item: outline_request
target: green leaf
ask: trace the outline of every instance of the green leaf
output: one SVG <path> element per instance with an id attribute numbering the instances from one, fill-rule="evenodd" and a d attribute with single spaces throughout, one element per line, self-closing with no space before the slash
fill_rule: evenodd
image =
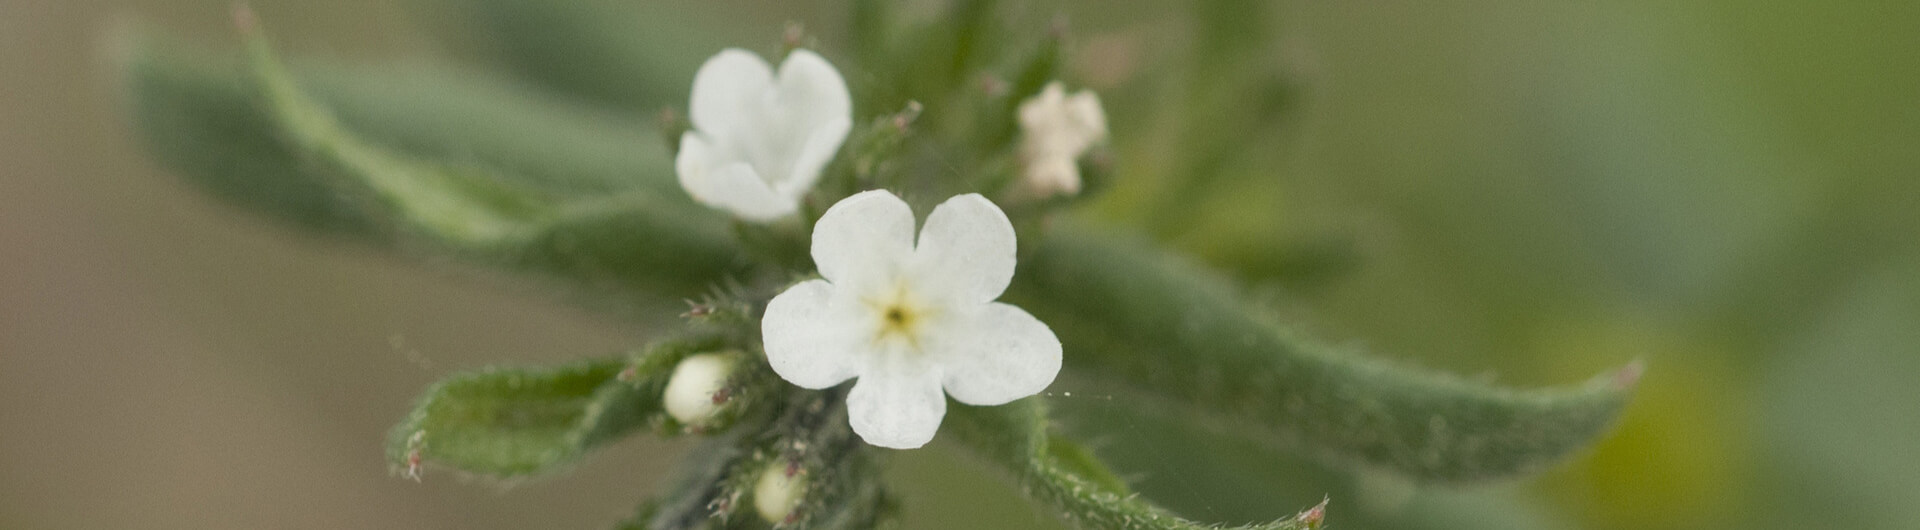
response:
<path id="1" fill-rule="evenodd" d="M 392 237 L 369 209 L 370 205 L 340 197 L 317 171 L 309 169 L 278 140 L 273 119 L 258 107 L 247 77 L 232 61 L 218 61 L 174 49 L 141 37 L 131 37 L 123 54 L 129 114 L 151 153 L 164 165 L 189 178 L 209 194 L 317 232 L 391 243 Z"/>
<path id="2" fill-rule="evenodd" d="M 1262 440 L 1195 429 L 1184 411 L 1135 406 L 1130 402 L 1075 389 L 1067 396 L 1048 400 L 1061 436 L 1099 441 L 1100 458 L 1129 477 L 1133 490 L 1178 513 L 1201 515 L 1220 521 L 1253 521 L 1273 517 L 1277 506 L 1305 506 L 1331 497 L 1339 512 L 1329 518 L 1327 526 L 1344 530 L 1398 529 L 1546 530 L 1564 528 L 1541 503 L 1513 494 L 1514 487 L 1419 487 L 1397 479 L 1330 468 L 1308 457 L 1270 449 Z"/>
<path id="3" fill-rule="evenodd" d="M 392 430 L 387 454 L 393 466 L 417 477 L 421 465 L 436 465 L 485 476 L 505 478 L 543 473 L 576 460 L 589 449 L 623 436 L 640 427 L 664 421 L 659 398 L 674 367 L 684 356 L 721 347 L 712 339 L 684 339 L 658 343 L 639 356 L 587 360 L 552 368 L 491 367 L 450 377 L 429 388 L 406 420 Z"/>
<path id="4" fill-rule="evenodd" d="M 686 10 L 654 3 L 611 0 L 552 2 L 536 0 L 462 0 L 446 3 L 448 8 L 474 25 L 474 38 L 492 50 L 505 66 L 556 90 L 622 110 L 649 113 L 663 105 L 684 103 L 692 75 L 703 60 L 736 40 L 719 31 L 729 25 L 688 23 Z"/>
<path id="5" fill-rule="evenodd" d="M 1083 529 L 1207 529 L 1219 527 L 1185 520 L 1126 491 L 1110 471 L 1079 446 L 1055 447 L 1068 442 L 1051 438 L 1048 431 L 1047 408 L 1041 398 L 1033 397 L 996 407 L 980 407 L 952 404 L 943 428 L 949 438 L 1013 474 L 1026 496 L 1055 510 L 1069 523 Z M 1324 516 L 1324 504 L 1271 523 L 1238 527 L 1247 530 L 1283 530 L 1319 528 Z"/>
<path id="6" fill-rule="evenodd" d="M 858 66 L 871 70 L 885 63 L 888 50 L 892 48 L 895 41 L 894 29 L 897 24 L 895 17 L 895 3 L 887 0 L 852 0 L 849 32 L 851 39 L 851 51 Z"/>
<path id="7" fill-rule="evenodd" d="M 601 359 L 553 369 L 490 368 L 449 378 L 430 388 L 409 419 L 393 431 L 387 452 L 392 463 L 417 474 L 416 460 L 482 475 L 509 477 L 536 474 L 577 458 L 587 446 L 582 431 L 597 430 L 587 426 L 599 423 L 588 418 L 602 388 L 612 381 L 626 363 L 619 359 Z"/>
<path id="8" fill-rule="evenodd" d="M 381 205 L 395 220 L 420 233 L 457 247 L 487 246 L 525 237 L 538 223 L 555 215 L 560 206 L 534 189 L 493 178 L 475 169 L 453 167 L 413 158 L 373 144 L 346 130 L 328 110 L 307 97 L 274 55 L 265 38 L 250 29 L 243 29 L 259 92 L 286 143 L 300 153 L 341 174 L 343 191 L 360 194 L 362 198 Z"/>
<path id="9" fill-rule="evenodd" d="M 957 86 L 964 85 L 975 73 L 975 69 L 987 58 L 993 56 L 999 40 L 1004 38 L 996 24 L 999 7 L 998 0 L 961 0 L 954 3 L 946 17 L 953 25 L 952 42 L 946 83 Z"/>
<path id="10" fill-rule="evenodd" d="M 1065 32 L 1049 31 L 1024 50 L 1009 68 L 1010 78 L 1004 95 L 984 100 L 980 106 L 976 136 L 985 150 L 1002 149 L 1015 140 L 1020 131 L 1017 119 L 1020 104 L 1042 91 L 1047 84 L 1058 80 L 1065 65 L 1063 41 Z"/>
<path id="11" fill-rule="evenodd" d="M 1322 459 L 1330 464 L 1400 475 L 1417 482 L 1472 482 L 1537 472 L 1604 433 L 1627 403 L 1638 366 L 1577 387 L 1523 391 L 1494 388 L 1449 377 L 1417 372 L 1317 344 L 1285 331 L 1237 301 L 1229 286 L 1196 267 L 1139 244 L 1068 229 L 1056 230 L 1032 255 L 1025 258 L 1007 297 L 1050 325 L 1066 345 L 1066 367 L 1072 375 L 1094 383 L 1094 389 L 1147 407 L 1170 407 L 1202 428 L 1257 438 Z"/>
<path id="12" fill-rule="evenodd" d="M 1191 85 L 1200 86 L 1207 84 L 1207 79 L 1234 73 L 1248 62 L 1267 57 L 1263 50 L 1273 39 L 1274 4 L 1260 0 L 1203 0 L 1190 4 L 1197 27 L 1191 58 L 1194 73 L 1200 76 L 1189 80 Z"/>
<path id="13" fill-rule="evenodd" d="M 1184 103 L 1171 148 L 1172 158 L 1146 217 L 1148 226 L 1162 239 L 1186 234 L 1197 226 L 1182 205 L 1204 203 L 1220 194 L 1244 193 L 1248 180 L 1267 178 L 1278 161 L 1278 141 L 1270 133 L 1291 122 L 1290 116 L 1298 107 L 1302 90 L 1292 78 L 1279 72 L 1272 51 L 1275 38 L 1275 3 L 1258 0 L 1209 0 L 1191 3 L 1197 26 L 1178 97 Z"/>
<path id="14" fill-rule="evenodd" d="M 311 99 L 260 43 L 253 47 L 258 79 L 232 64 L 135 39 L 126 64 L 131 105 L 138 128 L 161 161 L 223 199 L 318 232 L 346 236 L 404 250 L 456 255 L 483 264 L 565 278 L 592 292 L 662 292 L 671 296 L 691 296 L 742 267 L 722 217 L 687 202 L 672 182 L 670 165 L 647 129 L 589 117 L 585 113 L 482 78 L 421 73 L 344 73 L 322 69 L 313 71 L 320 100 Z"/>

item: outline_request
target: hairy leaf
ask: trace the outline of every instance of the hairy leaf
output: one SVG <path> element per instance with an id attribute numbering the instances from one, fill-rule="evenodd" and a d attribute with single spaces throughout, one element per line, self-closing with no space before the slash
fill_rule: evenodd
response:
<path id="1" fill-rule="evenodd" d="M 186 177 L 212 195 L 314 231 L 390 243 L 392 238 L 366 204 L 338 196 L 321 173 L 306 166 L 279 140 L 273 118 L 259 107 L 247 75 L 232 61 L 220 61 L 188 53 L 141 38 L 132 38 L 123 53 L 129 114 L 151 153 L 163 164 Z"/>
<path id="2" fill-rule="evenodd" d="M 552 368 L 491 367 L 450 377 L 429 388 L 406 420 L 392 430 L 387 453 L 393 465 L 415 475 L 423 465 L 439 465 L 466 472 L 500 478 L 539 474 L 573 461 L 593 447 L 617 439 L 640 427 L 664 421 L 659 398 L 674 367 L 686 356 L 720 347 L 719 341 L 697 338 L 660 342 L 639 355 L 587 360 Z"/>
<path id="3" fill-rule="evenodd" d="M 1085 450 L 1049 436 L 1046 406 L 1040 397 L 1032 397 L 994 408 L 952 404 L 943 427 L 951 440 L 1012 473 L 1027 497 L 1049 506 L 1075 527 L 1093 530 L 1129 529 L 1146 530 L 1171 529 L 1211 529 L 1219 526 L 1191 522 L 1150 504 L 1122 488 L 1115 476 Z M 1246 530 L 1286 530 L 1318 528 L 1324 517 L 1324 504 L 1270 523 L 1237 527 Z"/>
<path id="4" fill-rule="evenodd" d="M 738 251 L 728 240 L 724 218 L 692 205 L 673 187 L 669 164 L 645 130 L 593 118 L 496 83 L 461 76 L 320 73 L 315 76 L 322 100 L 314 100 L 258 41 L 253 52 L 258 76 L 230 64 L 145 43 L 128 51 L 128 82 L 135 121 L 158 158 L 218 197 L 313 230 L 411 250 L 434 247 L 478 263 L 561 277 L 593 290 L 646 291 L 686 297 L 741 269 Z"/>
<path id="5" fill-rule="evenodd" d="M 1637 366 L 1577 387 L 1527 391 L 1500 389 L 1439 375 L 1421 373 L 1320 345 L 1288 333 L 1244 306 L 1224 284 L 1199 269 L 1141 245 L 1069 229 L 1057 231 L 1024 261 L 1008 297 L 1053 327 L 1066 346 L 1066 367 L 1077 376 L 1106 385 L 1102 390 L 1144 406 L 1169 406 L 1205 428 L 1253 436 L 1341 465 L 1400 475 L 1418 482 L 1466 482 L 1533 473 L 1594 440 L 1608 428 L 1627 403 Z"/>
<path id="6" fill-rule="evenodd" d="M 654 3 L 611 0 L 552 2 L 536 0 L 461 0 L 446 2 L 448 9 L 475 25 L 475 38 L 492 50 L 505 66 L 556 90 L 625 111 L 650 113 L 663 105 L 684 103 L 689 81 L 701 61 L 733 42 L 757 41 L 728 39 L 722 30 L 729 25 L 688 23 L 686 10 Z M 763 40 L 771 42 L 771 32 Z"/>
<path id="7" fill-rule="evenodd" d="M 1069 396 L 1048 399 L 1060 436 L 1097 441 L 1101 460 L 1123 472 L 1133 490 L 1178 513 L 1193 514 L 1220 521 L 1255 521 L 1273 517 L 1277 507 L 1309 505 L 1330 498 L 1338 510 L 1328 518 L 1327 527 L 1345 530 L 1419 530 L 1460 529 L 1487 530 L 1549 530 L 1563 528 L 1537 500 L 1518 495 L 1508 486 L 1458 488 L 1443 486 L 1422 487 L 1395 477 L 1332 468 L 1314 459 L 1284 451 L 1274 451 L 1264 440 L 1194 428 L 1185 410 L 1137 406 L 1133 401 L 1086 391 L 1073 380 L 1061 386 L 1075 388 Z"/>
<path id="8" fill-rule="evenodd" d="M 601 390 L 626 366 L 622 359 L 601 359 L 553 369 L 488 368 L 446 379 L 430 388 L 411 416 L 392 432 L 388 453 L 394 464 L 417 472 L 416 465 L 431 463 L 482 475 L 509 477 L 534 474 L 575 459 L 586 447 L 583 426 L 599 423 L 587 417 Z"/>

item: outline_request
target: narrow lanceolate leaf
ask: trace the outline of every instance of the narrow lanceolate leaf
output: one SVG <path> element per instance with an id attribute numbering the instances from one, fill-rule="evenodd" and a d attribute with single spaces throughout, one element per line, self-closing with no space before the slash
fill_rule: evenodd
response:
<path id="1" fill-rule="evenodd" d="M 129 114 L 151 153 L 164 165 L 186 177 L 209 194 L 317 232 L 391 244 L 392 238 L 369 205 L 346 199 L 333 191 L 321 172 L 311 170 L 279 140 L 273 118 L 259 108 L 249 78 L 231 61 L 214 61 L 142 38 L 130 38 L 128 48 L 123 50 Z"/>
<path id="2" fill-rule="evenodd" d="M 1469 482 L 1536 472 L 1603 434 L 1627 403 L 1638 368 L 1633 367 L 1580 386 L 1526 391 L 1502 389 L 1394 366 L 1321 345 L 1287 332 L 1243 307 L 1226 285 L 1194 266 L 1177 261 L 1143 245 L 1072 230 L 1058 230 L 1024 261 L 1008 297 L 1051 325 L 1066 346 L 1067 373 L 1103 386 L 1102 390 L 1144 405 L 1174 407 L 1178 414 L 1217 432 L 1254 437 L 1343 466 L 1393 474 L 1418 482 Z"/>
<path id="3" fill-rule="evenodd" d="M 539 474 L 573 461 L 592 448 L 630 433 L 635 429 L 664 421 L 660 403 L 661 392 L 676 363 L 687 355 L 719 347 L 716 341 L 693 339 L 663 342 L 634 357 L 595 359 L 552 368 L 488 368 L 452 376 L 429 388 L 408 418 L 392 430 L 387 451 L 391 464 L 414 478 L 428 465 L 499 478 Z"/>
<path id="4" fill-rule="evenodd" d="M 444 2 L 446 8 L 472 23 L 476 40 L 490 49 L 505 66 L 548 87 L 624 111 L 650 113 L 666 104 L 684 104 L 688 80 L 707 56 L 733 42 L 722 32 L 727 26 L 709 27 L 685 22 L 687 13 L 665 4 L 616 0 L 579 0 L 559 3 L 540 0 L 460 0 Z"/>
<path id="5" fill-rule="evenodd" d="M 1083 449 L 1049 436 L 1047 408 L 1041 398 L 1035 397 L 996 407 L 953 406 L 944 424 L 950 438 L 1011 473 L 1029 498 L 1046 505 L 1075 527 L 1091 530 L 1186 530 L 1213 529 L 1222 527 L 1185 520 L 1126 491 L 1110 471 Z M 1245 530 L 1294 530 L 1319 528 L 1325 517 L 1325 504 L 1273 522 L 1236 527 Z"/>
<path id="6" fill-rule="evenodd" d="M 341 235 L 393 248 L 456 255 L 483 264 L 565 278 L 594 291 L 620 295 L 643 291 L 682 296 L 695 294 L 738 268 L 737 250 L 728 243 L 724 219 L 689 204 L 675 188 L 664 151 L 650 154 L 660 142 L 647 127 L 606 121 L 483 78 L 412 71 L 373 73 L 316 70 L 313 97 L 256 41 L 253 53 L 258 72 L 140 40 L 127 52 L 127 82 L 134 121 L 158 158 L 208 192 L 236 204 L 323 234 Z"/>

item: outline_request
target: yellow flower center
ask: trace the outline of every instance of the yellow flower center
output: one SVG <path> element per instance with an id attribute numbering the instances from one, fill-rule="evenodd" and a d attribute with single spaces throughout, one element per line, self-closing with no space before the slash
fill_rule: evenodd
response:
<path id="1" fill-rule="evenodd" d="M 933 310 L 915 301 L 904 285 L 895 287 L 889 295 L 867 300 L 867 304 L 875 310 L 880 317 L 875 336 L 875 342 L 894 340 L 901 341 L 909 350 L 919 350 L 921 329 Z"/>

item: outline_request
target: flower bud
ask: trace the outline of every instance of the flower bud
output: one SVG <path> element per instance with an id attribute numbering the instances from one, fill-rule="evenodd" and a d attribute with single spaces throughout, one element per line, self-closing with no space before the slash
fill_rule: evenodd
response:
<path id="1" fill-rule="evenodd" d="M 663 405 L 667 413 L 680 423 L 690 426 L 702 426 L 711 421 L 726 401 L 725 396 L 720 394 L 725 388 L 734 368 L 734 360 L 722 353 L 704 353 L 685 358 L 677 365 L 664 390 Z"/>
<path id="2" fill-rule="evenodd" d="M 784 460 L 777 460 L 762 473 L 754 488 L 753 501 L 757 513 L 768 522 L 777 525 L 790 523 L 796 508 L 804 497 L 806 488 L 805 475 Z"/>

